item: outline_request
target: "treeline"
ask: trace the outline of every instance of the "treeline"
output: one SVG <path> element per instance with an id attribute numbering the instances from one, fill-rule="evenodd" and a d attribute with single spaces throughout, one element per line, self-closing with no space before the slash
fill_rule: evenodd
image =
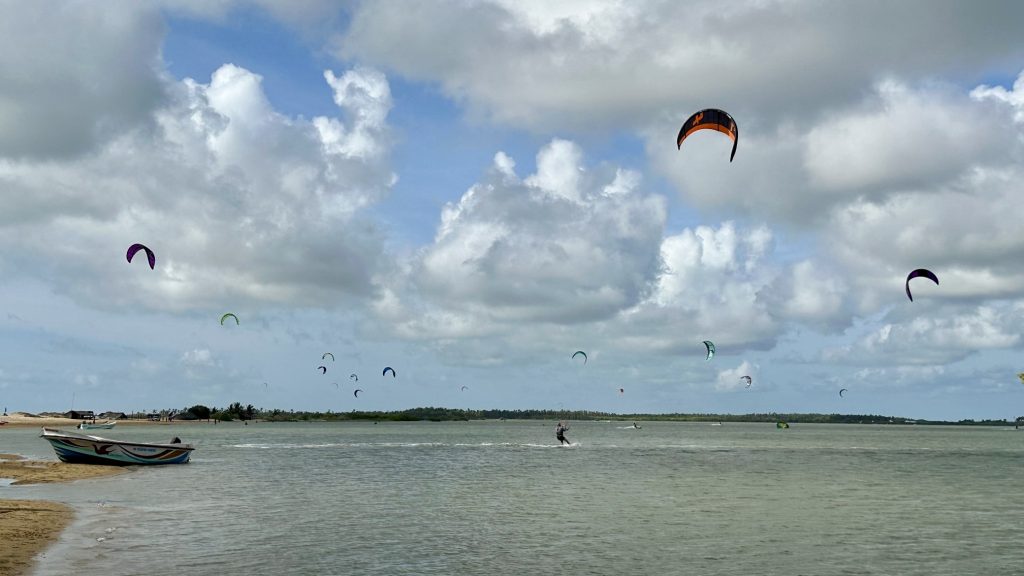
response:
<path id="1" fill-rule="evenodd" d="M 782 421 L 793 423 L 871 424 L 892 424 L 1002 426 L 1013 425 L 1013 420 L 980 420 L 938 421 L 869 414 L 766 413 L 736 414 L 695 413 L 691 414 L 620 414 L 581 410 L 469 410 L 435 407 L 423 407 L 397 411 L 379 411 L 319 412 L 256 408 L 251 404 L 243 406 L 239 401 L 220 409 L 198 405 L 172 412 L 177 419 L 214 419 L 224 421 L 257 419 L 265 421 L 439 421 L 500 420 L 591 420 L 710 422 L 753 422 L 770 423 Z M 1016 419 L 1018 423 L 1024 423 L 1023 416 Z"/>

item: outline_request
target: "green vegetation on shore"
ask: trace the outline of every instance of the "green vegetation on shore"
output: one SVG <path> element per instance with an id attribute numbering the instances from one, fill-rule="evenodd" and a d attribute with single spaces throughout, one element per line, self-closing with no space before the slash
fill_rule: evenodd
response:
<path id="1" fill-rule="evenodd" d="M 244 407 L 237 401 L 224 409 L 210 408 L 200 405 L 174 412 L 178 414 L 189 414 L 195 419 L 252 420 L 292 422 L 297 421 L 455 421 L 482 420 L 591 420 L 710 422 L 766 422 L 860 424 L 1009 426 L 1015 424 L 1012 420 L 978 420 L 942 421 L 878 415 L 795 413 L 714 414 L 709 413 L 635 414 L 619 414 L 582 410 L 469 410 L 433 407 L 424 407 L 395 411 L 314 412 L 273 409 L 258 409 L 250 404 Z M 1024 415 L 1016 420 L 1024 422 Z"/>

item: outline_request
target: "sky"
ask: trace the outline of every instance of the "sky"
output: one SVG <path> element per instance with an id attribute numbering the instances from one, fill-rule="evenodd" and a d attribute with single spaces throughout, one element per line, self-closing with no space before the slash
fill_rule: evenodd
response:
<path id="1" fill-rule="evenodd" d="M 266 408 L 331 411 L 404 409 L 414 407 L 584 409 L 614 412 L 803 412 L 883 414 L 932 419 L 1011 418 L 1024 415 L 1024 339 L 1024 4 L 1012 1 L 973 4 L 943 0 L 829 2 L 797 0 L 673 1 L 410 0 L 406 2 L 223 0 L 0 2 L 0 313 L 0 404 L 10 411 L 140 410 L 240 402 Z M 725 109 L 741 131 L 735 160 L 729 163 L 730 139 L 714 131 L 697 132 L 676 149 L 675 137 L 684 119 L 704 107 Z M 909 271 L 932 269 L 941 283 L 916 278 L 911 303 L 903 289 Z M 152 248 L 157 266 L 125 256 L 133 242 Z M 706 361 L 704 340 L 714 341 L 718 354 Z"/>

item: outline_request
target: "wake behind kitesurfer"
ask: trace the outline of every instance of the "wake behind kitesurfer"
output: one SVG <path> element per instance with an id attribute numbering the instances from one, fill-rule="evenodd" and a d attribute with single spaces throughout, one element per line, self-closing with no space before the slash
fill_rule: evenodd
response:
<path id="1" fill-rule="evenodd" d="M 561 421 L 559 421 L 556 427 L 556 438 L 560 441 L 560 445 L 565 444 L 571 444 L 571 442 L 565 438 L 564 433 L 570 428 Z"/>

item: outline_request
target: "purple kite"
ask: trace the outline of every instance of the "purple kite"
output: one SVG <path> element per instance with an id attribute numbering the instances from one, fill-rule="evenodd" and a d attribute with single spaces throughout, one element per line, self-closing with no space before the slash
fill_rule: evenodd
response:
<path id="1" fill-rule="evenodd" d="M 155 254 L 147 247 L 141 244 L 137 243 L 132 245 L 128 248 L 126 256 L 129 263 L 131 263 L 134 256 L 140 250 L 144 250 L 147 256 L 149 265 L 151 269 L 155 269 Z"/>
<path id="2" fill-rule="evenodd" d="M 928 269 L 916 269 L 907 276 L 905 287 L 906 293 L 911 302 L 913 298 L 910 290 L 909 283 L 912 278 L 923 277 L 931 280 L 937 285 L 939 285 L 939 281 L 936 275 Z"/>

